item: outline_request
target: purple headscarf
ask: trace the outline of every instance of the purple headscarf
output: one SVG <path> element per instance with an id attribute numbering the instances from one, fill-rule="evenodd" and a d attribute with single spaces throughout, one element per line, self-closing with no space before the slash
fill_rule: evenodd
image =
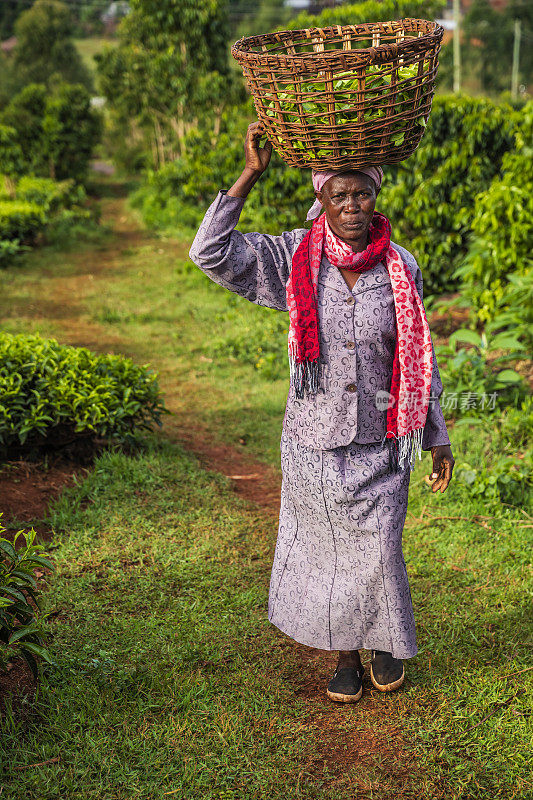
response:
<path id="1" fill-rule="evenodd" d="M 352 170 L 344 169 L 345 170 L 319 172 L 312 170 L 312 180 L 315 191 L 320 191 L 326 182 L 331 178 L 345 173 Z M 355 169 L 352 171 L 362 172 L 371 178 L 376 185 L 377 192 L 379 192 L 383 178 L 383 170 L 378 166 L 373 166 L 369 167 L 363 167 Z M 313 220 L 319 216 L 323 209 L 322 205 L 317 198 L 307 213 L 307 220 Z"/>

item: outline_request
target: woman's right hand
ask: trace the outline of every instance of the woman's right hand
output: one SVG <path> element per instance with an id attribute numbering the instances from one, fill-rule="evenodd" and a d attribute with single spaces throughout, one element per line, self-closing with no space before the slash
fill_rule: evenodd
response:
<path id="1" fill-rule="evenodd" d="M 259 176 L 267 169 L 272 153 L 272 145 L 268 139 L 262 148 L 259 143 L 261 138 L 264 134 L 264 127 L 260 121 L 249 124 L 245 140 L 245 151 L 246 165 L 245 169 Z"/>

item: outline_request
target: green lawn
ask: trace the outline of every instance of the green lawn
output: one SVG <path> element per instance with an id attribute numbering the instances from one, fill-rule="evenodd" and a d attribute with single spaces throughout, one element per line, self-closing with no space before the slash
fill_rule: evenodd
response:
<path id="1" fill-rule="evenodd" d="M 91 73 L 95 73 L 96 65 L 94 56 L 100 53 L 106 46 L 115 46 L 117 39 L 106 37 L 86 37 L 76 39 L 75 38 L 74 43 L 83 61 Z"/>
<path id="2" fill-rule="evenodd" d="M 278 468 L 280 431 L 287 386 L 286 377 L 273 380 L 254 366 L 263 356 L 246 347 L 274 325 L 283 325 L 283 316 L 248 304 L 215 286 L 186 260 L 187 244 L 143 235 L 128 211 L 104 198 L 104 213 L 119 229 L 108 239 L 62 251 L 43 250 L 7 273 L 0 305 L 4 329 L 14 332 L 36 330 L 64 341 L 123 352 L 157 368 L 172 416 L 161 435 L 149 436 L 137 458 L 104 454 L 87 480 L 70 490 L 51 511 L 56 534 L 51 551 L 58 567 L 46 596 L 57 665 L 44 675 L 34 717 L 23 724 L 9 718 L 3 730 L 1 759 L 7 774 L 2 797 L 9 798 L 198 798 L 330 798 L 334 800 L 406 798 L 533 798 L 530 775 L 531 731 L 530 629 L 526 588 L 530 558 L 527 516 L 519 509 L 488 506 L 469 497 L 467 488 L 456 483 L 443 495 L 433 496 L 422 481 L 430 466 L 428 454 L 412 475 L 405 548 L 418 627 L 420 654 L 409 663 L 406 687 L 391 697 L 367 691 L 361 703 L 347 709 L 332 706 L 318 693 L 300 691 L 307 675 L 328 674 L 267 623 L 266 610 L 268 579 L 276 532 L 275 520 L 233 495 L 224 478 L 201 471 L 194 458 L 174 444 L 175 432 L 193 426 Z M 490 433 L 459 425 L 451 433 L 455 455 L 476 464 L 490 455 Z M 27 766 L 58 756 L 61 761 L 33 768 Z"/>

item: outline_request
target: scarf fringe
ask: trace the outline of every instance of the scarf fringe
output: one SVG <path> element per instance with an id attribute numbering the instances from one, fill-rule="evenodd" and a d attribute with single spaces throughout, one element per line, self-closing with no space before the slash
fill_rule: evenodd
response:
<path id="1" fill-rule="evenodd" d="M 305 394 L 316 394 L 319 387 L 319 360 L 310 361 L 306 361 L 298 363 L 295 356 L 289 352 L 290 384 L 294 387 L 295 393 L 297 399 L 304 399 Z"/>
<path id="2" fill-rule="evenodd" d="M 422 457 L 422 441 L 424 428 L 422 427 L 401 436 L 387 434 L 385 438 L 388 440 L 390 454 L 393 466 L 396 471 L 401 471 L 404 467 L 406 460 L 412 472 L 414 470 L 416 455 L 420 461 Z"/>

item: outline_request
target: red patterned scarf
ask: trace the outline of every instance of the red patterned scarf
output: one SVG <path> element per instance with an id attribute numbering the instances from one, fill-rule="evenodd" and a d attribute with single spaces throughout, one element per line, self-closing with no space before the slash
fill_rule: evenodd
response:
<path id="1" fill-rule="evenodd" d="M 290 380 L 298 399 L 318 391 L 320 362 L 317 293 L 318 275 L 323 253 L 333 266 L 357 272 L 368 271 L 381 261 L 386 265 L 391 282 L 396 313 L 397 333 L 390 394 L 391 398 L 388 404 L 386 438 L 396 443 L 396 463 L 401 468 L 408 457 L 412 468 L 415 455 L 421 456 L 422 436 L 429 404 L 433 359 L 430 331 L 423 305 L 410 272 L 405 266 L 400 256 L 390 245 L 391 227 L 387 217 L 375 212 L 369 230 L 369 244 L 363 252 L 355 254 L 348 245 L 333 234 L 323 213 L 313 224 L 294 254 L 291 273 L 287 286 L 287 302 L 290 316 L 289 345 Z"/>

